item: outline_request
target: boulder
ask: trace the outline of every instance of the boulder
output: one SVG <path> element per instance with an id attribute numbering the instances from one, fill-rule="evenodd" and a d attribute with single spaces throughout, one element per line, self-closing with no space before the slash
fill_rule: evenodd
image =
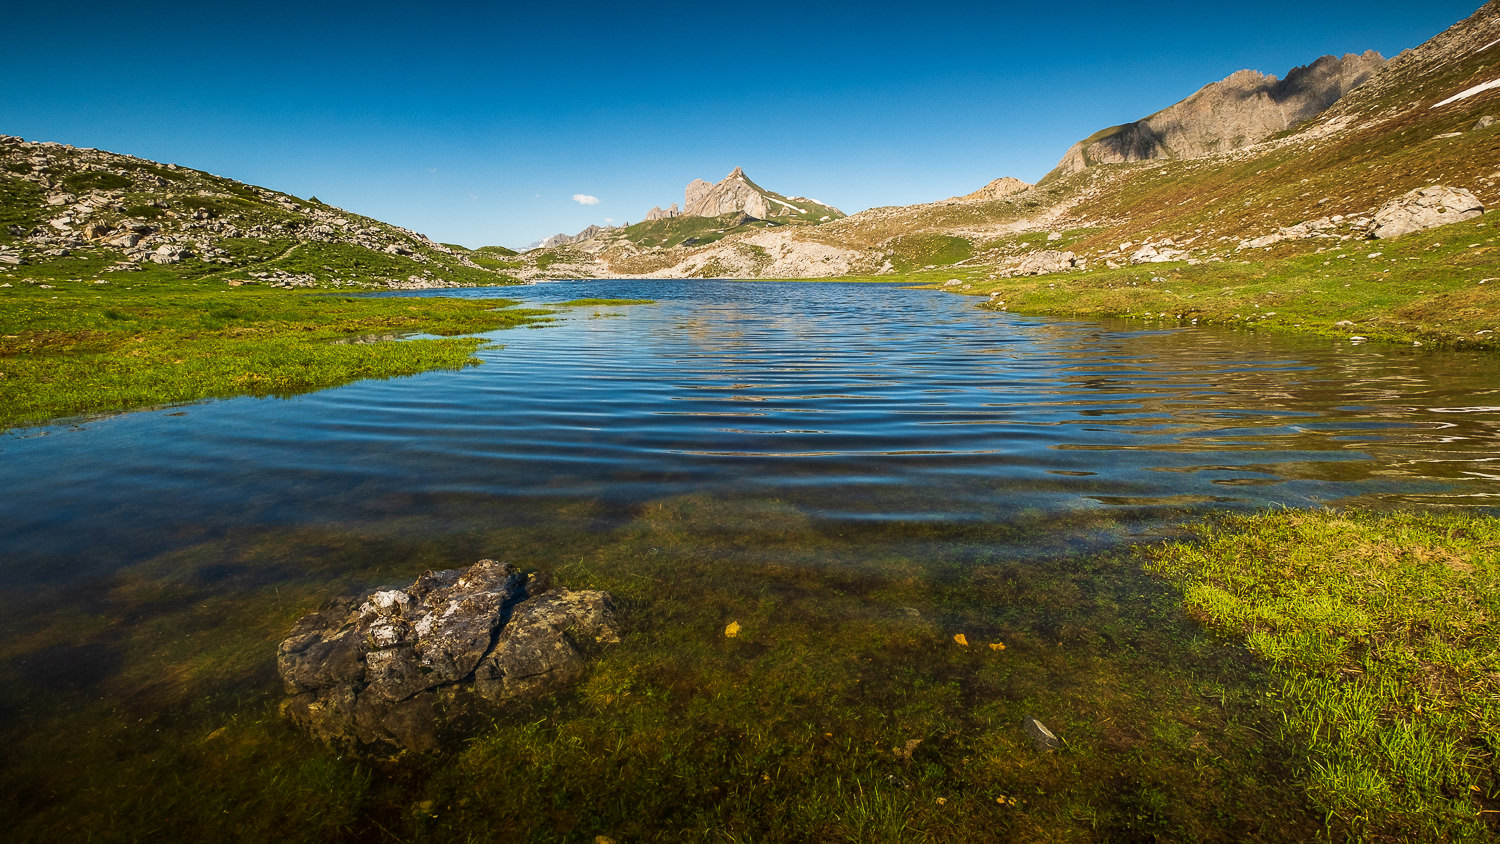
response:
<path id="1" fill-rule="evenodd" d="M 529 700 L 560 691 L 584 676 L 586 655 L 600 645 L 620 641 L 610 596 L 602 592 L 572 591 L 551 585 L 544 575 L 526 575 L 509 563 L 481 560 L 464 570 L 427 571 L 405 588 L 376 590 L 358 599 L 339 599 L 300 619 L 278 650 L 277 665 L 289 696 L 282 709 L 291 720 L 325 743 L 352 751 L 430 751 L 438 748 L 442 737 L 461 728 L 468 719 L 510 701 Z"/>
<path id="2" fill-rule="evenodd" d="M 1468 190 L 1443 186 L 1431 186 L 1413 190 L 1385 204 L 1375 212 L 1371 238 L 1386 239 L 1481 216 L 1484 212 L 1483 204 Z"/>
<path id="3" fill-rule="evenodd" d="M 1078 267 L 1080 260 L 1074 253 L 1054 250 L 1042 250 L 1027 254 L 1005 274 L 1013 276 L 1032 276 L 1049 274 L 1067 271 Z"/>

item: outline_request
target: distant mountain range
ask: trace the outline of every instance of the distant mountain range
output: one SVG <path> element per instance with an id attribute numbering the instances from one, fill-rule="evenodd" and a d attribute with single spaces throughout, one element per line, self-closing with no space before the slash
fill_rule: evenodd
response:
<path id="1" fill-rule="evenodd" d="M 737 166 L 720 182 L 713 184 L 701 179 L 694 180 L 685 187 L 682 210 L 674 203 L 667 209 L 654 207 L 644 216 L 644 223 L 685 217 L 715 218 L 727 215 L 736 215 L 759 221 L 820 223 L 848 216 L 833 206 L 800 196 L 789 197 L 763 188 L 754 182 Z M 575 235 L 556 234 L 540 242 L 537 248 L 550 248 L 593 240 L 626 227 L 609 227 L 590 226 Z"/>
<path id="2" fill-rule="evenodd" d="M 63 259 L 117 266 L 165 265 L 230 284 L 410 287 L 502 283 L 512 279 L 630 276 L 683 277 L 821 277 L 962 268 L 998 275 L 1066 271 L 1088 266 L 1170 261 L 1197 262 L 1252 258 L 1262 249 L 1297 250 L 1370 235 L 1375 208 L 1416 188 L 1439 184 L 1466 190 L 1490 208 L 1500 200 L 1500 0 L 1491 0 L 1465 21 L 1388 61 L 1372 52 L 1319 59 L 1280 78 L 1242 70 L 1136 122 L 1102 130 L 1075 144 L 1037 186 L 1004 177 L 964 196 L 919 205 L 870 209 L 851 216 L 820 201 L 766 190 L 737 167 L 715 185 L 699 179 L 686 186 L 682 207 L 652 208 L 640 223 L 555 236 L 520 256 L 497 246 L 468 251 L 326 205 L 188 169 L 105 152 L 0 136 L 0 269 Z"/>

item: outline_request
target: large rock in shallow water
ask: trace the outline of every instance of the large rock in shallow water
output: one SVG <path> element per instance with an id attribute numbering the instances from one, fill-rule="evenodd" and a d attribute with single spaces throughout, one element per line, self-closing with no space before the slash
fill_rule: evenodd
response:
<path id="1" fill-rule="evenodd" d="M 326 743 L 349 748 L 424 751 L 437 748 L 440 737 L 480 710 L 509 701 L 534 698 L 558 691 L 583 677 L 586 654 L 601 644 L 620 641 L 610 597 L 604 592 L 573 591 L 551 586 L 545 576 L 524 574 L 510 564 L 483 559 L 466 570 L 427 571 L 406 588 L 375 591 L 359 599 L 340 599 L 301 619 L 278 649 L 278 668 L 290 695 L 282 709 L 292 720 Z"/>
<path id="2" fill-rule="evenodd" d="M 1474 194 L 1465 189 L 1442 186 L 1432 186 L 1413 190 L 1387 203 L 1375 212 L 1371 237 L 1385 239 L 1481 216 L 1484 212 L 1484 207 Z"/>

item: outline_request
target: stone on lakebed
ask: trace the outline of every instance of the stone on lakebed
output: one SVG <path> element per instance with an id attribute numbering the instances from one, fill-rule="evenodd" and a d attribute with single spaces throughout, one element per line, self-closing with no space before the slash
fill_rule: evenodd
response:
<path id="1" fill-rule="evenodd" d="M 602 645 L 619 642 L 619 628 L 609 594 L 596 591 L 572 591 L 553 585 L 545 574 L 525 574 L 511 564 L 486 559 L 464 569 L 425 572 L 406 588 L 373 591 L 361 598 L 337 599 L 301 619 L 278 649 L 277 665 L 289 695 L 281 709 L 291 720 L 327 744 L 356 751 L 429 751 L 439 748 L 440 737 L 461 727 L 470 717 L 504 703 L 531 700 L 562 690 L 583 677 L 586 656 Z"/>

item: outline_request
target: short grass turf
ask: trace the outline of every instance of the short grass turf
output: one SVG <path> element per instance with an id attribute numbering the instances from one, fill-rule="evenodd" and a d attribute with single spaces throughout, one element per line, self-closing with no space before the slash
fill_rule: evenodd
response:
<path id="1" fill-rule="evenodd" d="M 1472 513 L 1324 511 L 1237 516 L 1196 528 L 1197 538 L 1145 550 L 1148 566 L 1183 589 L 1186 610 L 1209 627 L 1244 644 L 1281 676 L 1279 698 L 1285 735 L 1308 749 L 1299 779 L 1336 837 L 1370 840 L 1494 840 L 1500 825 L 1500 578 L 1500 518 Z"/>

